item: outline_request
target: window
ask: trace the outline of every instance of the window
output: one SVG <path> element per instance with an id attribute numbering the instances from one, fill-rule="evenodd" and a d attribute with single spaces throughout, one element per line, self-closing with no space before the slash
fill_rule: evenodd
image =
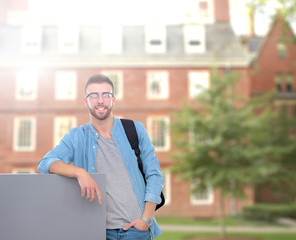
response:
<path id="1" fill-rule="evenodd" d="M 148 118 L 148 132 L 152 143 L 157 151 L 168 151 L 170 148 L 169 127 L 169 118 L 167 117 L 152 117 Z"/>
<path id="2" fill-rule="evenodd" d="M 77 76 L 76 72 L 72 71 L 62 71 L 56 73 L 56 99 L 61 100 L 72 100 L 76 99 L 77 91 Z"/>
<path id="3" fill-rule="evenodd" d="M 26 54 L 37 54 L 41 52 L 42 35 L 42 31 L 41 26 L 24 26 L 22 30 L 21 37 L 21 53 Z"/>
<path id="4" fill-rule="evenodd" d="M 170 171 L 166 169 L 166 170 L 163 171 L 164 182 L 164 186 L 162 190 L 163 193 L 165 198 L 165 205 L 169 205 L 171 202 L 171 175 Z"/>
<path id="5" fill-rule="evenodd" d="M 145 30 L 146 46 L 146 51 L 149 53 L 164 53 L 166 50 L 166 30 L 165 26 L 154 25 L 152 26 L 146 26 Z"/>
<path id="6" fill-rule="evenodd" d="M 34 117 L 19 117 L 14 119 L 14 142 L 13 146 L 15 151 L 34 151 L 35 147 L 36 121 Z"/>
<path id="7" fill-rule="evenodd" d="M 15 174 L 33 174 L 34 172 L 35 171 L 31 168 L 17 168 L 13 169 L 12 173 Z"/>
<path id="8" fill-rule="evenodd" d="M 189 82 L 188 87 L 189 85 L 189 96 L 190 98 L 194 98 L 209 88 L 209 72 L 207 71 L 192 71 L 194 72 L 189 72 L 188 76 L 189 78 Z"/>
<path id="9" fill-rule="evenodd" d="M 287 45 L 284 43 L 280 41 L 277 43 L 277 49 L 278 57 L 281 58 L 286 58 L 287 54 Z"/>
<path id="10" fill-rule="evenodd" d="M 72 128 L 77 126 L 76 119 L 75 117 L 68 117 L 64 116 L 66 117 L 56 117 L 54 120 L 54 146 L 58 145 L 61 140 L 68 131 Z"/>
<path id="11" fill-rule="evenodd" d="M 123 77 L 122 72 L 112 71 L 107 71 L 102 73 L 107 76 L 112 80 L 114 87 L 114 96 L 117 98 L 115 99 L 119 99 L 119 100 L 123 98 Z"/>
<path id="12" fill-rule="evenodd" d="M 184 26 L 184 35 L 185 51 L 188 53 L 204 53 L 205 51 L 206 46 L 205 43 L 205 30 L 204 26 L 200 25 L 188 25 Z"/>
<path id="13" fill-rule="evenodd" d="M 286 88 L 287 92 L 293 92 L 293 81 L 292 74 L 288 72 L 286 74 Z"/>
<path id="14" fill-rule="evenodd" d="M 35 100 L 37 96 L 37 72 L 33 70 L 28 70 L 20 72 L 19 72 L 17 76 L 16 89 L 16 99 L 19 100 Z"/>
<path id="15" fill-rule="evenodd" d="M 103 25 L 101 29 L 102 29 L 101 35 L 102 45 L 102 52 L 108 54 L 116 54 L 121 53 L 122 49 L 122 30 L 121 26 L 116 25 L 112 26 L 108 25 Z"/>
<path id="16" fill-rule="evenodd" d="M 79 45 L 79 28 L 76 26 L 60 26 L 59 29 L 59 42 L 58 44 L 59 52 L 65 54 L 73 54 L 78 53 Z"/>
<path id="17" fill-rule="evenodd" d="M 168 77 L 168 73 L 166 72 L 148 72 L 147 75 L 147 95 L 148 99 L 167 99 L 169 96 L 169 90 Z"/>
<path id="18" fill-rule="evenodd" d="M 213 204 L 214 196 L 214 195 L 213 191 L 211 187 L 208 187 L 205 191 L 201 191 L 201 190 L 193 192 L 192 192 L 190 200 L 193 205 L 208 205 Z M 199 181 L 196 181 L 192 183 L 191 188 L 193 189 Z"/>
<path id="19" fill-rule="evenodd" d="M 282 92 L 282 74 L 280 73 L 276 73 L 274 77 L 274 80 L 277 92 Z"/>

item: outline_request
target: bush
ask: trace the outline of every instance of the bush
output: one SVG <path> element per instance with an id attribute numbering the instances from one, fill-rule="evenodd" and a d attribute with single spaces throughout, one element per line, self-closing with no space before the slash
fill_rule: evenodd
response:
<path id="1" fill-rule="evenodd" d="M 278 218 L 280 218 L 284 217 L 296 219 L 296 203 L 282 204 L 283 203 L 275 204 L 269 204 L 263 203 L 261 204 L 256 204 L 252 206 L 244 207 L 242 212 L 242 216 L 246 219 L 251 220 L 261 220 L 270 221 L 270 222 L 274 221 Z"/>

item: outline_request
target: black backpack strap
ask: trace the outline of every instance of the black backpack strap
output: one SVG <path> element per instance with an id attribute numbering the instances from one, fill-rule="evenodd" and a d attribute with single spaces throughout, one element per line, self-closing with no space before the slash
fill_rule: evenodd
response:
<path id="1" fill-rule="evenodd" d="M 124 128 L 125 132 L 131 146 L 135 153 L 135 154 L 137 157 L 138 166 L 141 172 L 144 179 L 145 185 L 146 183 L 145 175 L 143 169 L 143 165 L 142 161 L 140 157 L 140 153 L 138 136 L 136 130 L 133 120 L 125 119 L 120 119 Z M 160 196 L 161 198 L 161 203 L 157 205 L 155 211 L 157 210 L 165 204 L 165 199 L 162 191 Z"/>
<path id="2" fill-rule="evenodd" d="M 138 166 L 143 176 L 146 185 L 146 182 L 145 175 L 143 169 L 143 165 L 142 161 L 140 157 L 140 153 L 138 136 L 136 130 L 133 120 L 127 119 L 120 119 L 124 128 L 125 132 L 131 146 L 134 151 L 137 158 Z"/>

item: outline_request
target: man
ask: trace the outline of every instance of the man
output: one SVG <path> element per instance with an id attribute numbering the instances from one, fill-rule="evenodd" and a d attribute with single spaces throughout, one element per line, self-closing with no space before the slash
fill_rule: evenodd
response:
<path id="1" fill-rule="evenodd" d="M 102 199 L 100 191 L 97 185 L 89 173 L 97 172 L 106 174 L 107 184 L 106 188 L 107 196 L 107 216 L 106 229 L 107 240 L 122 239 L 118 237 L 123 235 L 125 240 L 144 240 L 153 238 L 159 236 L 161 232 L 154 217 L 155 206 L 161 202 L 160 194 L 163 186 L 163 179 L 158 160 L 154 154 L 154 148 L 142 123 L 134 121 L 139 140 L 139 147 L 141 151 L 141 157 L 146 180 L 146 185 L 137 164 L 137 160 L 135 154 L 130 145 L 120 120 L 114 117 L 112 113 L 113 104 L 117 101 L 114 95 L 114 87 L 112 81 L 107 77 L 101 74 L 96 74 L 89 78 L 85 86 L 85 95 L 84 102 L 89 110 L 90 122 L 82 126 L 72 129 L 64 136 L 59 145 L 45 155 L 38 165 L 38 171 L 41 173 L 52 173 L 77 178 L 79 184 L 81 188 L 81 197 L 85 196 L 89 201 L 93 201 L 97 194 L 99 203 L 101 203 Z"/>

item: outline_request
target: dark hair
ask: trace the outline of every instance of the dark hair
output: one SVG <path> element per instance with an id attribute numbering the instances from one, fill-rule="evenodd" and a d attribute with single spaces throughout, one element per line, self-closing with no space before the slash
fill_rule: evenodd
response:
<path id="1" fill-rule="evenodd" d="M 112 81 L 106 76 L 102 74 L 96 74 L 92 76 L 88 79 L 88 80 L 85 85 L 85 94 L 87 94 L 87 87 L 91 84 L 98 84 L 105 83 L 109 84 L 112 88 L 112 92 L 114 95 L 114 86 Z"/>

